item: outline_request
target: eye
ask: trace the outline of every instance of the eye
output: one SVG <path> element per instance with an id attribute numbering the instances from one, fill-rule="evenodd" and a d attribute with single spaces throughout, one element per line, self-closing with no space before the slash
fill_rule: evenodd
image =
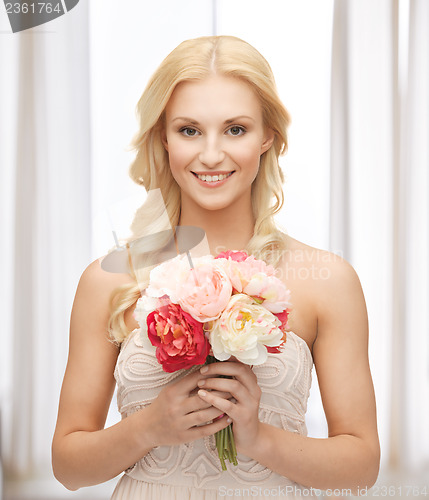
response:
<path id="1" fill-rule="evenodd" d="M 239 136 L 243 135 L 246 131 L 244 127 L 234 125 L 236 126 L 233 126 L 228 129 L 228 133 L 233 136 Z"/>
<path id="2" fill-rule="evenodd" d="M 190 127 L 184 127 L 180 129 L 180 133 L 187 137 L 193 137 L 197 135 L 198 133 L 199 132 L 195 129 Z"/>

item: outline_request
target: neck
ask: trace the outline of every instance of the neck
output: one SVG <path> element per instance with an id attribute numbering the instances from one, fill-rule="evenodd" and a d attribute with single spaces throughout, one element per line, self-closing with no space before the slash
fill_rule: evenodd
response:
<path id="1" fill-rule="evenodd" d="M 180 225 L 190 225 L 201 227 L 205 231 L 210 249 L 210 252 L 214 255 L 226 250 L 243 250 L 247 245 L 253 235 L 255 219 L 254 219 L 250 199 L 246 207 L 239 207 L 232 205 L 220 210 L 207 210 L 200 207 L 194 207 L 192 203 L 182 199 Z"/>

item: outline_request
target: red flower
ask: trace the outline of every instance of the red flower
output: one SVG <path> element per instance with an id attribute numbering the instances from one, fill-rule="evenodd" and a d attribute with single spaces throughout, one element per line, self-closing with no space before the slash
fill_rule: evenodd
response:
<path id="1" fill-rule="evenodd" d="M 164 371 L 170 373 L 182 369 L 188 369 L 195 365 L 204 364 L 209 352 L 209 343 L 204 333 L 203 324 L 199 322 L 175 304 L 170 303 L 150 313 L 147 318 L 147 322 L 148 336 L 150 341 L 156 348 L 156 356 Z"/>
<path id="2" fill-rule="evenodd" d="M 288 327 L 288 322 L 287 324 L 289 313 L 289 309 L 285 309 L 283 312 L 274 314 L 281 322 L 282 323 L 280 327 L 279 327 L 283 332 L 283 336 L 281 344 L 277 347 L 272 347 L 266 346 L 267 352 L 272 353 L 280 353 L 282 348 L 286 341 L 286 330 Z"/>
<path id="3" fill-rule="evenodd" d="M 229 251 L 222 252 L 215 257 L 215 259 L 223 258 L 226 259 L 230 258 L 234 261 L 241 262 L 245 261 L 248 257 L 247 253 L 243 251 L 235 251 L 227 250 Z"/>

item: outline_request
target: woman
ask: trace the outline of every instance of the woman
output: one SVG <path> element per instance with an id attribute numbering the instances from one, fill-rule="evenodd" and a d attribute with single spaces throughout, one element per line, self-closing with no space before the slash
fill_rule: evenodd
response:
<path id="1" fill-rule="evenodd" d="M 374 395 L 367 355 L 368 332 L 366 308 L 359 281 L 350 264 L 332 254 L 309 247 L 280 232 L 272 218 L 282 205 L 282 176 L 277 157 L 286 149 L 289 117 L 278 97 L 270 66 L 252 46 L 234 37 L 206 37 L 182 43 L 162 62 L 139 101 L 140 130 L 133 143 L 138 153 L 130 171 L 133 179 L 149 190 L 161 188 L 171 225 L 190 225 L 204 228 L 212 255 L 226 249 L 244 249 L 276 266 L 291 292 L 293 303 L 285 352 L 270 356 L 266 364 L 255 368 L 230 360 L 168 378 L 139 343 L 139 327 L 132 315 L 142 286 L 130 275 L 104 272 L 97 260 L 84 271 L 78 287 L 71 317 L 70 353 L 61 396 L 58 421 L 53 443 L 53 464 L 56 477 L 70 490 L 106 481 L 125 470 L 112 498 L 132 500 L 146 498 L 213 498 L 251 494 L 253 498 L 265 498 L 276 493 L 301 496 L 327 489 L 345 489 L 356 493 L 373 484 L 378 474 L 379 454 Z M 314 360 L 330 435 L 325 439 L 307 438 L 304 419 Z M 232 422 L 240 464 L 222 472 L 215 453 L 213 434 Z M 115 383 L 114 371 L 118 382 L 118 402 L 123 418 L 119 424 L 103 429 Z M 136 237 L 153 224 L 153 215 L 140 210 L 132 224 Z M 118 343 L 108 342 L 110 333 Z"/>

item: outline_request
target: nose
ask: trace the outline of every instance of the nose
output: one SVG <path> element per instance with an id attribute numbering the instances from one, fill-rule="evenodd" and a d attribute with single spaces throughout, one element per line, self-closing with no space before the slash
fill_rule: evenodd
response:
<path id="1" fill-rule="evenodd" d="M 209 168 L 213 168 L 219 165 L 225 158 L 225 153 L 222 147 L 221 141 L 216 138 L 207 138 L 202 144 L 202 148 L 199 154 L 199 158 L 200 162 Z"/>

